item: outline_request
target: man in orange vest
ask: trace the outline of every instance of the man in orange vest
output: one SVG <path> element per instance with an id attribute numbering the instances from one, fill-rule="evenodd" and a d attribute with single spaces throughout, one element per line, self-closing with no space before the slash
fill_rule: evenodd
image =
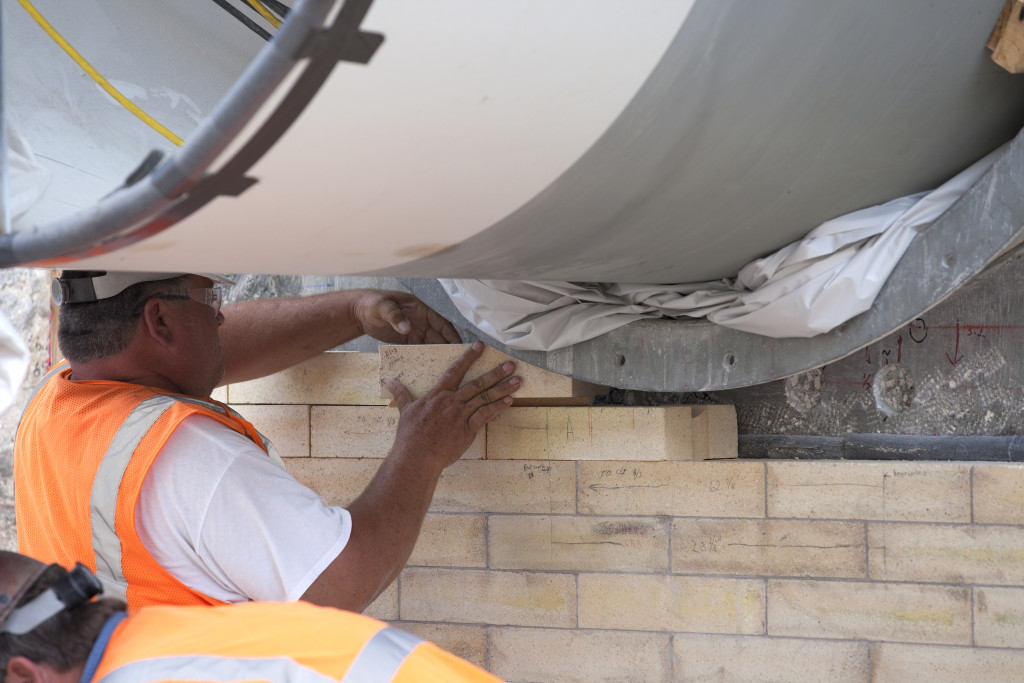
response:
<path id="1" fill-rule="evenodd" d="M 394 580 L 410 555 L 442 469 L 459 458 L 485 423 L 508 407 L 519 382 L 509 362 L 462 386 L 465 373 L 483 350 L 477 343 L 453 364 L 431 392 L 415 401 L 400 382 L 388 383 L 401 414 L 394 446 L 363 493 L 345 509 L 323 505 L 315 493 L 288 475 L 270 443 L 247 421 L 208 395 L 220 383 L 238 382 L 275 372 L 364 333 L 386 342 L 445 342 L 459 339 L 451 325 L 409 294 L 360 290 L 289 300 L 267 300 L 237 304 L 222 314 L 213 276 L 167 273 L 65 272 L 53 285 L 61 310 L 58 340 L 70 367 L 59 365 L 42 384 L 25 411 L 16 438 L 14 465 L 19 551 L 69 567 L 80 561 L 100 577 L 109 595 L 125 599 L 131 611 L 148 604 L 200 605 L 297 599 L 360 612 Z"/>
<path id="2" fill-rule="evenodd" d="M 127 617 L 123 602 L 112 599 L 90 600 L 101 588 L 94 576 L 80 564 L 70 573 L 58 565 L 47 565 L 17 553 L 0 551 L 0 669 L 9 683 L 87 683 L 108 679 L 129 683 L 150 683 L 158 681 L 297 681 L 406 682 L 499 683 L 492 675 L 428 642 L 362 615 L 301 603 L 255 603 L 207 608 L 151 606 Z"/>

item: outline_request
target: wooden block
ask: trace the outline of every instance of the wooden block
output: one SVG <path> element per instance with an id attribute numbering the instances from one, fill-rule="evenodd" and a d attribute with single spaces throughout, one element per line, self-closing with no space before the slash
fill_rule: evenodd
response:
<path id="1" fill-rule="evenodd" d="M 231 404 L 298 404 L 321 405 L 387 405 L 390 401 L 380 396 L 376 375 L 379 362 L 377 354 L 370 352 L 327 352 L 283 371 L 255 380 L 228 385 L 228 399 Z"/>
<path id="2" fill-rule="evenodd" d="M 399 415 L 399 409 L 387 406 L 312 406 L 310 418 L 310 447 L 312 457 L 384 458 L 388 455 L 395 440 Z M 479 459 L 484 457 L 485 447 L 485 430 L 480 430 L 472 444 L 461 457 L 465 459 Z"/>
<path id="3" fill-rule="evenodd" d="M 516 364 L 515 374 L 522 379 L 522 385 L 515 395 L 515 405 L 589 405 L 595 396 L 607 393 L 607 387 L 578 380 L 539 368 L 511 357 L 491 347 L 485 347 L 483 354 L 466 374 L 465 381 L 470 381 L 510 359 Z M 398 380 L 408 388 L 414 397 L 422 396 L 435 386 L 445 370 L 465 352 L 467 345 L 411 345 L 407 346 L 379 346 L 379 381 L 380 395 L 390 400 L 391 396 L 385 387 L 387 381 Z"/>
<path id="4" fill-rule="evenodd" d="M 737 458 L 736 416 L 732 406 L 601 407 L 525 407 L 513 406 L 487 424 L 487 459 L 588 460 L 628 460 L 651 461 L 676 460 L 702 460 L 710 457 Z"/>
<path id="5" fill-rule="evenodd" d="M 988 42 L 988 46 L 992 51 L 992 59 L 1009 72 L 1015 74 L 1024 73 L 1024 0 L 1008 0 Z"/>

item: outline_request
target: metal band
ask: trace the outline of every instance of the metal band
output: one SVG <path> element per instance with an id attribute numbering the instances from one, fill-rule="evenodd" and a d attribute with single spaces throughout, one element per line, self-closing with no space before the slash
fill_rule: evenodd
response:
<path id="1" fill-rule="evenodd" d="M 126 469 L 136 449 L 149 430 L 166 410 L 175 404 L 176 399 L 165 395 L 159 395 L 145 400 L 136 407 L 119 428 L 100 464 L 93 483 L 90 501 L 90 516 L 92 531 L 92 541 L 96 564 L 96 573 L 106 588 L 111 588 L 111 583 L 127 586 L 121 562 L 122 554 L 121 541 L 115 530 L 117 495 Z"/>
<path id="2" fill-rule="evenodd" d="M 336 683 L 336 679 L 309 668 L 289 658 L 234 658 L 203 655 L 144 659 L 119 666 L 95 683 L 150 683 L 156 681 L 206 681 L 227 683 L 237 681 L 286 681 L 290 683 Z"/>
<path id="3" fill-rule="evenodd" d="M 364 646 L 340 683 L 379 683 L 391 681 L 408 656 L 419 643 L 423 642 L 422 639 L 400 630 L 389 627 L 385 627 L 376 633 Z"/>

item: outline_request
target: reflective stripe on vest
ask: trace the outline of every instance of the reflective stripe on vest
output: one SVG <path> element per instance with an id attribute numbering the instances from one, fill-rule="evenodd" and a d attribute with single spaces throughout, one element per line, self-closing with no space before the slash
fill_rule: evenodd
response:
<path id="1" fill-rule="evenodd" d="M 392 679 L 407 657 L 422 639 L 400 630 L 387 627 L 377 632 L 364 646 L 353 662 L 341 683 L 373 683 L 392 680 Z"/>
<path id="2" fill-rule="evenodd" d="M 95 683 L 133 683 L 159 681 L 214 681 L 224 683 L 259 680 L 268 681 L 286 681 L 290 683 L 336 683 L 336 679 L 325 675 L 288 658 L 235 658 L 210 655 L 149 658 L 123 665 L 112 671 Z M 341 683 L 384 683 L 391 680 L 421 639 L 396 629 L 385 627 L 376 633 L 365 645 L 347 671 Z"/>
<path id="3" fill-rule="evenodd" d="M 210 401 L 182 396 L 157 395 L 141 402 L 133 410 L 118 429 L 100 464 L 91 490 L 90 513 L 92 532 L 92 543 L 96 564 L 96 574 L 104 586 L 104 596 L 126 600 L 127 584 L 122 563 L 122 545 L 115 528 L 118 493 L 126 470 L 135 451 L 148 432 L 162 415 L 177 402 L 201 406 L 223 414 L 238 416 L 230 409 Z M 259 434 L 270 454 L 272 458 L 276 453 L 269 441 Z"/>
<path id="4" fill-rule="evenodd" d="M 175 404 L 176 399 L 165 395 L 158 395 L 141 402 L 129 415 L 117 431 L 99 466 L 91 491 L 90 504 L 90 516 L 92 531 L 92 542 L 96 563 L 97 575 L 107 588 L 121 587 L 115 595 L 123 599 L 127 585 L 122 566 L 122 545 L 115 529 L 117 496 L 123 476 L 136 449 L 149 430 L 166 410 Z"/>

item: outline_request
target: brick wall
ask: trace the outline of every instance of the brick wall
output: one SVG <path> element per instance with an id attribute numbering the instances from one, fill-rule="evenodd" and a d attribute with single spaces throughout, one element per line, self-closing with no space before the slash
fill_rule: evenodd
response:
<path id="1" fill-rule="evenodd" d="M 485 433 L 465 458 L 446 469 L 408 567 L 368 612 L 427 638 L 510 681 L 701 681 L 705 680 L 928 681 L 1022 680 L 1024 665 L 1024 468 L 1012 464 L 805 461 L 679 460 L 678 451 L 638 444 L 665 425 L 645 414 L 642 430 L 607 450 L 547 449 L 550 459 L 537 459 L 537 441 L 493 449 Z M 292 473 L 332 504 L 346 504 L 364 487 L 387 450 L 398 414 L 381 397 L 370 354 L 329 354 L 277 376 L 229 387 L 221 395 L 274 441 Z M 620 414 L 618 431 L 629 432 L 637 422 Z M 729 455 L 715 439 L 707 456 Z M 591 435 L 577 426 L 580 441 Z"/>

